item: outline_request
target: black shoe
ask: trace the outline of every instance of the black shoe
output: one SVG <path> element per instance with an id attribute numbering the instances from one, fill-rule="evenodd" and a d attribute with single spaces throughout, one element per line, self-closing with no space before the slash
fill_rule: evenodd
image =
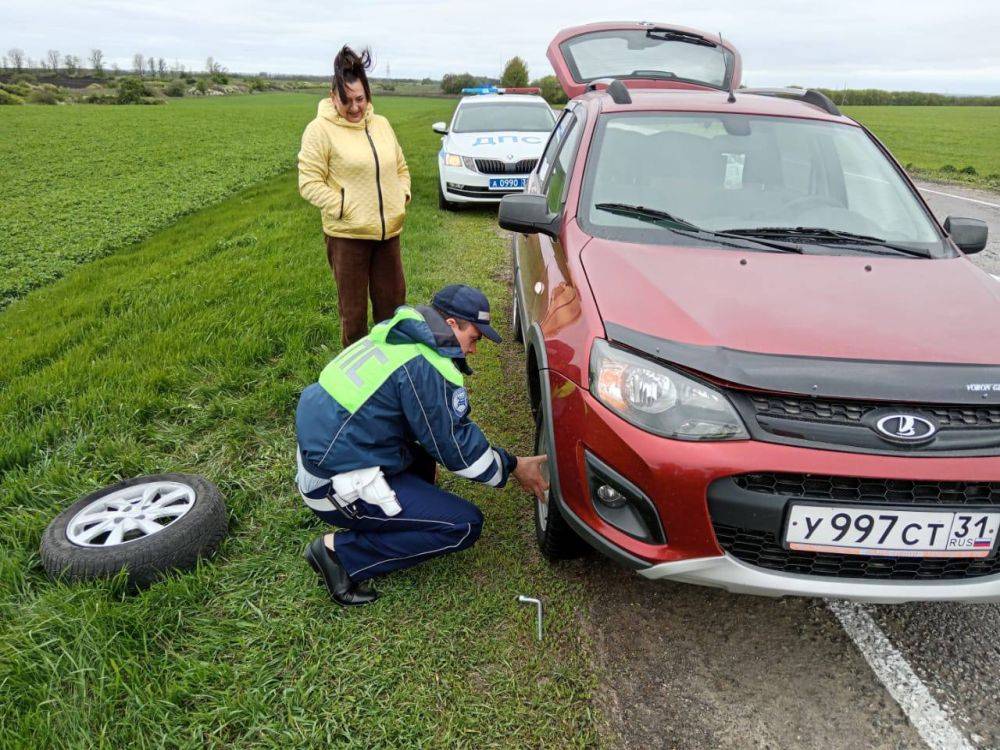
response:
<path id="1" fill-rule="evenodd" d="M 340 563 L 335 553 L 329 553 L 321 536 L 310 543 L 304 554 L 305 559 L 316 572 L 329 592 L 332 600 L 344 606 L 354 606 L 367 604 L 373 602 L 379 595 L 371 589 L 364 591 L 357 588 L 351 580 L 346 570 Z"/>

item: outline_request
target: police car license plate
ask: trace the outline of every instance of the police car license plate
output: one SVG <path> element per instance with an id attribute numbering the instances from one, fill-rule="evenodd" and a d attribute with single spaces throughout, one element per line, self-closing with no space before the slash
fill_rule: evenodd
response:
<path id="1" fill-rule="evenodd" d="M 800 503 L 791 505 L 785 529 L 784 542 L 787 549 L 840 554 L 909 557 L 955 557 L 978 558 L 991 556 L 1000 524 L 1000 512 L 969 511 L 943 512 L 928 510 L 903 510 L 897 507 L 828 506 Z"/>
<path id="2" fill-rule="evenodd" d="M 516 178 L 489 178 L 489 190 L 503 190 L 524 189 L 526 182 L 526 178 L 522 177 Z"/>

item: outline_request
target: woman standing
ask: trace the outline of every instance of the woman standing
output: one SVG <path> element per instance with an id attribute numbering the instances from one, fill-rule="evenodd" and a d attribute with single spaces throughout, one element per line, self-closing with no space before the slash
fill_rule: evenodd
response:
<path id="1" fill-rule="evenodd" d="M 410 195 L 410 174 L 402 151 L 387 118 L 374 114 L 366 71 L 371 65 L 371 55 L 366 49 L 359 55 L 345 45 L 336 56 L 330 97 L 320 102 L 316 118 L 306 127 L 298 157 L 300 195 L 321 209 L 328 258 L 338 291 L 342 346 L 346 347 L 367 334 L 368 299 L 370 295 L 375 323 L 392 317 L 397 306 L 404 304 L 406 291 L 400 252 L 400 236 Z"/>

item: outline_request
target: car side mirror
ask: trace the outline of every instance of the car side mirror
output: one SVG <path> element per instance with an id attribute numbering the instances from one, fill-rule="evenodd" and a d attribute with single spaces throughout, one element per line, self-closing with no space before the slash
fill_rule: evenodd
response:
<path id="1" fill-rule="evenodd" d="M 446 123 L 442 121 L 432 123 L 432 130 L 437 133 L 444 135 L 446 135 L 448 131 Z"/>
<path id="2" fill-rule="evenodd" d="M 949 217 L 945 218 L 944 227 L 945 231 L 959 249 L 968 254 L 980 252 L 986 247 L 988 231 L 988 227 L 985 221 L 972 218 Z"/>
<path id="3" fill-rule="evenodd" d="M 501 201 L 499 211 L 499 223 L 502 228 L 526 234 L 535 233 L 542 233 L 557 239 L 559 232 L 560 216 L 549 211 L 546 196 L 534 194 L 513 194 L 504 196 Z"/>

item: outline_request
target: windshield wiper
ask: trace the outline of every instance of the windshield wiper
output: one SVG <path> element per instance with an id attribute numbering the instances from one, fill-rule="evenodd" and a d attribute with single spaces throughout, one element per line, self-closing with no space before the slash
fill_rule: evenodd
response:
<path id="1" fill-rule="evenodd" d="M 705 229 L 663 210 L 637 205 L 609 202 L 595 204 L 595 208 L 613 213 L 629 216 L 642 221 L 647 221 L 664 227 L 678 234 L 704 240 L 703 234 L 716 238 L 727 238 L 740 241 L 741 245 L 716 239 L 719 244 L 745 249 L 747 241 L 783 252 L 803 253 L 801 248 L 793 244 L 770 241 L 753 237 Z"/>
<path id="2" fill-rule="evenodd" d="M 737 228 L 726 230 L 727 234 L 742 236 L 760 237 L 787 237 L 805 240 L 819 240 L 836 241 L 852 244 L 878 246 L 883 247 L 908 256 L 926 259 L 930 258 L 930 254 L 891 242 L 882 238 L 821 227 L 761 227 L 741 229 Z"/>

